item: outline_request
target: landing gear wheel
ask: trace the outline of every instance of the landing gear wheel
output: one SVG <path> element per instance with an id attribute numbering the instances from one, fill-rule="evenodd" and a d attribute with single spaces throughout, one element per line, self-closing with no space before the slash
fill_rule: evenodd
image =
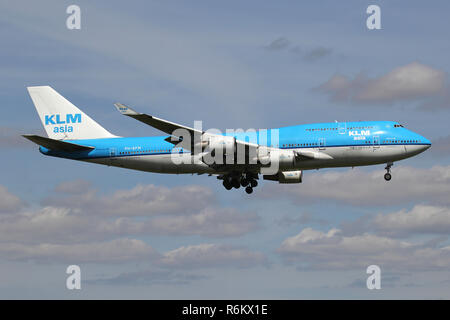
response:
<path id="1" fill-rule="evenodd" d="M 256 187 L 258 184 L 258 183 L 254 178 L 253 181 L 252 179 L 250 183 L 252 188 Z"/>
<path id="2" fill-rule="evenodd" d="M 232 185 L 227 181 L 225 180 L 223 181 L 223 185 L 227 190 L 231 190 L 232 189 Z"/>
<path id="3" fill-rule="evenodd" d="M 387 171 L 385 175 L 384 174 L 384 178 L 386 181 L 390 181 L 392 177 L 390 173 L 391 169 L 391 168 L 393 165 L 393 163 L 392 162 L 388 162 L 385 168 L 386 172 Z"/>
<path id="4" fill-rule="evenodd" d="M 232 182 L 232 186 L 237 189 L 239 188 L 241 184 L 239 180 L 237 179 L 233 179 Z"/>
<path id="5" fill-rule="evenodd" d="M 249 183 L 249 182 L 246 178 L 242 178 L 241 181 L 241 185 L 242 187 L 246 187 Z"/>
<path id="6" fill-rule="evenodd" d="M 247 194 L 251 194 L 253 192 L 253 188 L 249 186 L 245 188 L 245 190 Z"/>

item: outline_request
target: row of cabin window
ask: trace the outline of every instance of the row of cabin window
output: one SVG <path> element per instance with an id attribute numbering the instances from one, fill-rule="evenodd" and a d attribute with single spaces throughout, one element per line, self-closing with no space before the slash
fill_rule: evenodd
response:
<path id="1" fill-rule="evenodd" d="M 422 141 L 418 140 L 395 140 L 393 141 L 384 141 L 384 143 L 390 143 L 388 142 L 393 143 L 418 143 Z"/>
<path id="2" fill-rule="evenodd" d="M 286 147 L 294 147 L 309 146 L 318 146 L 318 144 L 316 143 L 304 143 L 302 144 L 284 144 L 281 146 Z"/>
<path id="3" fill-rule="evenodd" d="M 418 143 L 421 141 L 417 140 L 394 140 L 390 141 L 384 140 L 383 143 Z M 372 142 L 370 141 L 365 141 L 366 144 L 370 144 Z"/>
<path id="4" fill-rule="evenodd" d="M 283 144 L 283 147 L 293 147 L 310 146 L 318 146 L 318 144 L 316 143 L 305 143 L 301 144 Z M 397 141 L 392 141 L 392 143 L 418 143 L 421 141 L 417 140 L 395 140 Z M 373 142 L 365 140 L 367 141 L 365 141 L 366 144 L 370 144 Z M 388 141 L 384 140 L 383 143 L 388 143 Z"/>
<path id="5" fill-rule="evenodd" d="M 317 128 L 315 129 L 306 129 L 306 131 L 323 131 L 334 130 L 338 130 L 338 128 Z M 352 127 L 346 128 L 347 130 L 360 129 L 371 129 L 374 127 L 370 126 L 365 126 L 367 127 Z"/>
<path id="6" fill-rule="evenodd" d="M 165 150 L 146 150 L 134 151 L 120 152 L 118 153 L 122 155 L 131 154 L 139 154 L 143 153 L 160 152 L 169 152 L 172 150 L 168 149 L 163 149 Z M 182 151 L 182 149 L 178 150 L 181 151 Z M 177 151 L 176 149 L 175 151 Z"/>

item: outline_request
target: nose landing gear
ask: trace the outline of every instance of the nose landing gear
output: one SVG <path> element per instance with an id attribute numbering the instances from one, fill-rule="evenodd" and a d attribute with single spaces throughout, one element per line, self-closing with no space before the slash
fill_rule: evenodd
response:
<path id="1" fill-rule="evenodd" d="M 392 177 L 391 172 L 390 174 L 391 168 L 393 165 L 393 163 L 387 163 L 387 166 L 385 168 L 387 171 L 385 175 L 384 174 L 384 178 L 386 181 L 390 181 Z"/>

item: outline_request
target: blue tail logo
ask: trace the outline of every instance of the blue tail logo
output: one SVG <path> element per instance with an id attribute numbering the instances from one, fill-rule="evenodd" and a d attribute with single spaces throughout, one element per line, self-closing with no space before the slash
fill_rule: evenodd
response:
<path id="1" fill-rule="evenodd" d="M 78 114 L 67 114 L 66 113 L 65 118 L 59 114 L 47 115 L 45 115 L 45 125 L 67 124 L 74 123 L 80 123 L 82 122 L 81 113 L 76 113 Z"/>

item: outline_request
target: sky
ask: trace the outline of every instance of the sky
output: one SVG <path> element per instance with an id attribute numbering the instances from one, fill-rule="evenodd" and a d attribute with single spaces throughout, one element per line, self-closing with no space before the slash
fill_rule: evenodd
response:
<path id="1" fill-rule="evenodd" d="M 450 299 L 450 136 L 448 123 L 450 114 L 449 1 L 337 1 L 130 1 L 14 1 L 0 0 L 0 93 L 3 111 L 0 120 L 0 298 L 5 299 L 349 299 Z M 202 119 L 204 128 L 233 129 L 262 129 L 309 123 L 368 120 L 393 120 L 431 140 L 434 145 L 423 154 L 393 164 L 391 182 L 384 182 L 384 166 L 305 171 L 302 185 L 283 185 L 263 180 L 250 196 L 241 189 L 226 191 L 215 177 L 147 173 L 48 157 L 39 153 L 36 146 L 19 135 L 23 134 L 45 134 L 25 87 L 48 84 L 111 132 L 121 136 L 156 136 L 161 132 L 119 114 L 112 104 L 119 101 L 137 110 L 189 126 Z M 66 289 L 67 266 L 78 265 L 81 270 L 81 290 Z M 381 30 L 368 30 L 366 7 L 375 4 L 381 8 Z M 368 290 L 366 269 L 372 264 L 381 268 L 381 290 Z M 66 8 L 74 3 L 81 8 L 81 29 L 68 29 Z"/>

